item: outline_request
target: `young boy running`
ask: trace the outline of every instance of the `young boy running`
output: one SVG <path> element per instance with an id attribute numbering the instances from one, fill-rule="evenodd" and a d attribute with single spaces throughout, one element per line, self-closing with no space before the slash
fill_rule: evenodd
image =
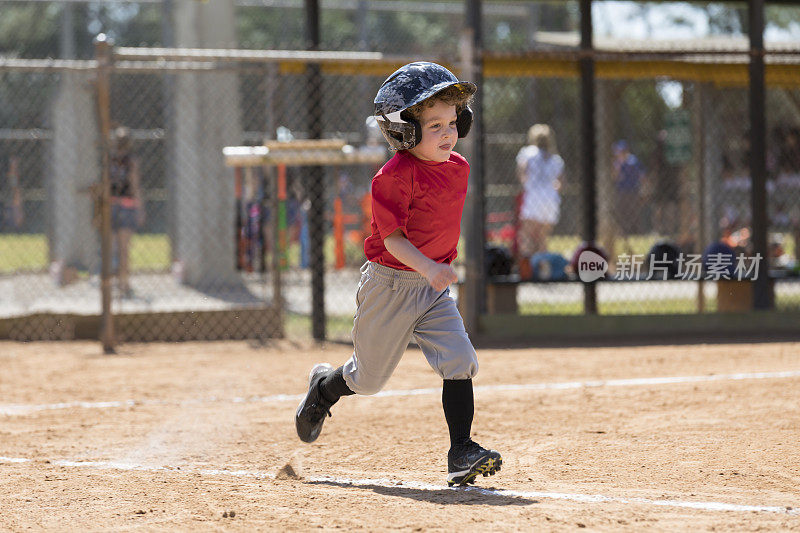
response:
<path id="1" fill-rule="evenodd" d="M 458 279 L 451 263 L 455 258 L 470 166 L 462 156 L 453 151 L 458 138 L 466 136 L 473 120 L 468 103 L 477 89 L 474 83 L 459 81 L 448 69 L 431 62 L 414 62 L 401 67 L 382 84 L 375 99 L 375 116 L 384 136 L 395 154 L 372 179 L 372 234 L 366 239 L 364 247 L 366 258 L 356 297 L 358 303 L 352 334 L 355 349 L 349 361 L 336 369 L 325 363 L 316 365 L 310 372 L 308 393 L 298 407 L 295 419 L 298 436 L 306 443 L 316 440 L 331 406 L 343 396 L 355 394 L 371 395 L 380 391 L 395 369 L 412 337 L 422 350 L 429 364 L 443 378 L 442 401 L 451 441 L 448 457 L 448 485 L 473 483 L 479 474 L 492 475 L 500 469 L 503 460 L 498 452 L 482 448 L 470 438 L 474 407 L 472 379 L 478 371 L 477 357 L 448 287 Z"/>

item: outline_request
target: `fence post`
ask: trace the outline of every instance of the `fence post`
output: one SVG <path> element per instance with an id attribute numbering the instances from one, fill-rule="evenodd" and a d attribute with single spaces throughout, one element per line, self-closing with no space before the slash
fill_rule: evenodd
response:
<path id="1" fill-rule="evenodd" d="M 111 354 L 115 352 L 114 347 L 115 343 L 112 312 L 111 308 L 112 288 L 112 277 L 111 272 L 112 258 L 111 211 L 111 199 L 109 165 L 111 119 L 110 98 L 110 72 L 112 60 L 112 51 L 113 41 L 104 34 L 99 34 L 94 40 L 97 65 L 97 74 L 96 87 L 100 140 L 102 149 L 101 198 L 101 289 L 102 311 L 101 339 L 104 353 Z"/>
<path id="2" fill-rule="evenodd" d="M 696 156 L 697 166 L 697 192 L 698 232 L 701 249 L 709 243 L 709 233 L 707 223 L 706 185 L 707 175 L 706 169 L 707 147 L 706 137 L 707 133 L 706 107 L 707 101 L 705 95 L 706 89 L 703 82 L 695 82 L 692 93 L 692 112 L 694 116 L 694 126 L 693 135 L 698 144 Z M 697 308 L 697 313 L 703 313 L 706 307 L 704 290 L 705 284 L 701 275 L 698 281 Z"/>
<path id="3" fill-rule="evenodd" d="M 478 91 L 473 102 L 474 118 L 470 133 L 470 174 L 463 218 L 465 278 L 459 293 L 465 328 L 471 335 L 475 335 L 479 328 L 479 318 L 484 306 L 484 293 L 485 289 L 484 264 L 485 222 L 484 207 L 485 197 L 483 147 L 483 108 L 482 104 L 484 91 L 482 69 L 481 0 L 466 0 L 466 26 L 462 42 L 463 78 L 478 84 Z"/>
<path id="4" fill-rule="evenodd" d="M 319 166 L 309 167 L 307 192 L 310 201 L 309 222 L 312 307 L 312 335 L 315 340 L 322 341 L 326 339 L 325 300 L 325 265 L 324 252 L 325 230 L 325 188 L 323 168 Z M 319 64 L 308 64 L 308 126 L 310 139 L 321 139 L 323 134 L 322 113 L 322 78 Z M 305 0 L 307 49 L 314 51 L 319 50 L 320 42 L 320 13 L 318 0 Z"/>
<path id="5" fill-rule="evenodd" d="M 597 223 L 596 150 L 595 135 L 595 62 L 593 53 L 592 0 L 580 0 L 581 55 L 580 60 L 581 84 L 581 119 L 582 157 L 583 168 L 581 193 L 583 210 L 582 233 L 582 239 L 590 244 L 594 244 L 597 237 L 596 233 Z M 597 314 L 596 282 L 584 283 L 584 314 Z M 609 257 L 609 262 L 613 261 L 613 257 Z"/>
<path id="6" fill-rule="evenodd" d="M 764 21 L 764 0 L 750 0 L 749 5 L 749 27 L 750 49 L 749 80 L 750 143 L 751 149 L 750 158 L 753 253 L 761 256 L 761 261 L 758 275 L 754 282 L 753 306 L 755 310 L 773 308 L 773 295 L 770 287 L 767 233 L 768 229 L 765 149 L 766 127 L 764 49 L 763 37 Z"/>

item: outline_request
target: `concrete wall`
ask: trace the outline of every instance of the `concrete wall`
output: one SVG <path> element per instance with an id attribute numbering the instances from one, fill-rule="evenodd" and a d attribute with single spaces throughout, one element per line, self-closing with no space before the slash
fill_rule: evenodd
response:
<path id="1" fill-rule="evenodd" d="M 172 129 L 173 135 L 171 161 L 174 166 L 171 175 L 175 181 L 171 206 L 175 211 L 174 244 L 176 261 L 180 261 L 184 282 L 197 286 L 218 286 L 236 283 L 239 277 L 235 269 L 235 223 L 234 184 L 231 171 L 224 167 L 222 152 L 224 146 L 241 144 L 241 132 L 238 81 L 235 73 L 187 73 L 174 76 Z M 175 45 L 179 47 L 206 48 L 236 48 L 234 2 L 225 0 L 202 3 L 194 0 L 176 0 L 173 13 Z"/>
<path id="2" fill-rule="evenodd" d="M 91 224 L 93 210 L 89 187 L 99 182 L 101 173 L 96 106 L 94 97 L 91 73 L 75 72 L 66 72 L 62 74 L 58 95 L 55 100 L 52 112 L 53 128 L 53 145 L 51 155 L 47 212 L 50 219 L 51 236 L 50 251 L 53 271 L 58 281 L 63 281 L 62 274 L 65 268 L 72 267 L 94 271 L 99 270 L 99 242 L 97 231 Z"/>

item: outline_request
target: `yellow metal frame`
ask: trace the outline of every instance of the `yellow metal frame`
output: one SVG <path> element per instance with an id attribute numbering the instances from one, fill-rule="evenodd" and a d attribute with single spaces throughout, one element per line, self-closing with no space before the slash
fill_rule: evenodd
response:
<path id="1" fill-rule="evenodd" d="M 710 60 L 706 56 L 702 59 L 669 60 L 665 59 L 643 60 L 598 59 L 595 64 L 597 78 L 607 80 L 636 80 L 662 78 L 712 83 L 719 86 L 747 86 L 749 82 L 748 63 L 744 60 L 736 61 L 732 58 L 722 56 L 718 61 Z M 485 57 L 483 64 L 484 78 L 531 77 L 556 78 L 579 78 L 579 61 L 570 58 L 527 55 L 516 57 Z M 360 64 L 348 63 L 328 63 L 321 65 L 321 73 L 331 75 L 351 75 L 386 76 L 404 64 L 403 60 L 387 60 Z M 800 88 L 800 64 L 772 63 L 765 66 L 765 82 L 769 87 Z M 302 74 L 306 72 L 307 63 L 296 61 L 280 62 L 280 74 Z M 444 65 L 455 71 L 459 70 L 456 65 Z"/>

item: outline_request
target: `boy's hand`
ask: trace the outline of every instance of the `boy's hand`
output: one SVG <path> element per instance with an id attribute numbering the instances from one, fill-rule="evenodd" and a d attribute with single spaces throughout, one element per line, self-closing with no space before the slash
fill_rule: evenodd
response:
<path id="1" fill-rule="evenodd" d="M 384 244 L 387 250 L 398 260 L 421 274 L 435 290 L 442 291 L 447 288 L 449 284 L 457 282 L 458 278 L 452 266 L 442 263 L 437 263 L 424 255 L 409 241 L 405 237 L 399 228 L 384 239 Z"/>
<path id="2" fill-rule="evenodd" d="M 434 289 L 438 291 L 442 291 L 447 288 L 450 284 L 459 281 L 456 273 L 452 266 L 444 263 L 432 263 L 432 266 L 424 271 L 423 275 Z"/>

